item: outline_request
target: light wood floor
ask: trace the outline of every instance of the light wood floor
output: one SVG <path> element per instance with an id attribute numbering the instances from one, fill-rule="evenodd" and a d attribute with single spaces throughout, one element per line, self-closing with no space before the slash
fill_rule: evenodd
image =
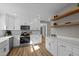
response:
<path id="1" fill-rule="evenodd" d="M 46 50 L 45 46 L 44 48 L 41 44 L 37 45 L 33 45 L 35 46 L 31 45 L 26 47 L 21 47 L 11 49 L 13 50 L 7 55 L 10 56 L 53 56 Z"/>

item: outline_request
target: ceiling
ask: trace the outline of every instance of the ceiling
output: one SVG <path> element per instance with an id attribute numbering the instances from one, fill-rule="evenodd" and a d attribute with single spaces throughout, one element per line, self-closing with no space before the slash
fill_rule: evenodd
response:
<path id="1" fill-rule="evenodd" d="M 73 4 L 65 3 L 0 3 L 0 11 L 3 12 L 1 11 L 7 12 L 12 14 L 16 14 L 17 19 L 15 20 L 18 21 L 18 20 L 21 21 L 22 20 L 23 21 L 29 24 L 29 23 L 33 22 L 33 21 L 38 19 L 39 17 L 41 21 L 42 20 L 46 20 L 57 13 L 58 12 L 63 8 L 67 7 L 68 6 L 72 5 Z"/>

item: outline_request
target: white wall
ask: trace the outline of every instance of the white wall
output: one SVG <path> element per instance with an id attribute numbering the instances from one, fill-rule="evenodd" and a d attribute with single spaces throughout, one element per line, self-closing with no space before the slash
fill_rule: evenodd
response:
<path id="1" fill-rule="evenodd" d="M 66 36 L 71 37 L 79 38 L 79 25 L 75 25 L 77 26 L 70 26 L 57 28 L 52 28 L 51 33 L 51 34 L 55 34 L 54 33 L 58 35 Z M 63 18 L 63 19 L 57 21 L 59 24 L 70 21 L 71 22 L 79 21 L 79 13 L 77 14 Z"/>

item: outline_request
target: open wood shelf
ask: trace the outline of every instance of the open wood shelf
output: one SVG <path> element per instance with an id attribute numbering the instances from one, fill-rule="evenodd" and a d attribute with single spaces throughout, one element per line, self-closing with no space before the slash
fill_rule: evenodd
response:
<path id="1" fill-rule="evenodd" d="M 71 8 L 71 10 L 67 10 L 69 11 L 63 13 L 63 14 L 56 15 L 53 20 L 53 21 L 58 20 L 60 20 L 62 18 L 75 14 L 79 13 L 79 7 L 74 7 L 76 8 Z"/>
<path id="2" fill-rule="evenodd" d="M 60 25 L 56 25 L 50 26 L 52 28 L 57 28 L 61 27 L 72 26 L 79 25 L 79 22 L 68 22 Z"/>

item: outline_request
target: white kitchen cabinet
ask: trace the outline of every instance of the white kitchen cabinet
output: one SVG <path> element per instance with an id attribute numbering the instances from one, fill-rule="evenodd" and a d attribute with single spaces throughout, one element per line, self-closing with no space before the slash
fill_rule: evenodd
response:
<path id="1" fill-rule="evenodd" d="M 57 56 L 57 38 L 56 37 L 52 37 L 47 39 L 46 40 L 46 48 L 52 55 Z"/>
<path id="2" fill-rule="evenodd" d="M 8 54 L 9 50 L 9 45 L 6 45 L 1 48 L 0 49 L 0 56 L 6 56 Z"/>
<path id="3" fill-rule="evenodd" d="M 3 47 L 4 55 L 6 56 L 9 52 L 9 45 L 7 45 Z"/>
<path id="4" fill-rule="evenodd" d="M 57 38 L 56 37 L 52 37 L 51 40 L 51 54 L 55 56 L 57 56 Z"/>
<path id="5" fill-rule="evenodd" d="M 73 47 L 73 51 L 71 52 L 73 52 L 73 56 L 79 56 L 79 48 Z"/>
<path id="6" fill-rule="evenodd" d="M 8 54 L 9 50 L 9 40 L 8 39 L 4 41 L 5 42 L 0 43 L 0 56 L 6 56 Z M 6 39 L 5 37 L 4 39 Z"/>
<path id="7" fill-rule="evenodd" d="M 15 23 L 15 29 L 13 30 L 20 30 L 20 25 L 19 25 Z"/>
<path id="8" fill-rule="evenodd" d="M 15 16 L 10 14 L 6 13 L 5 17 L 6 21 L 6 30 L 14 30 L 15 28 Z"/>
<path id="9" fill-rule="evenodd" d="M 21 22 L 21 20 L 17 18 L 15 20 L 15 30 L 20 30 L 20 25 L 22 25 Z M 23 20 L 22 19 L 22 21 L 23 21 Z"/>
<path id="10" fill-rule="evenodd" d="M 6 28 L 5 17 L 4 13 L 0 13 L 0 30 L 6 30 Z"/>
<path id="11" fill-rule="evenodd" d="M 58 45 L 58 56 L 72 56 L 73 55 L 72 52 L 72 48 L 69 44 L 65 42 L 60 42 L 59 40 Z"/>
<path id="12" fill-rule="evenodd" d="M 48 37 L 45 42 L 46 48 L 51 54 L 51 46 L 50 39 Z"/>
<path id="13" fill-rule="evenodd" d="M 20 46 L 20 35 L 14 35 L 14 40 L 13 44 L 15 44 L 13 46 L 15 47 Z"/>

